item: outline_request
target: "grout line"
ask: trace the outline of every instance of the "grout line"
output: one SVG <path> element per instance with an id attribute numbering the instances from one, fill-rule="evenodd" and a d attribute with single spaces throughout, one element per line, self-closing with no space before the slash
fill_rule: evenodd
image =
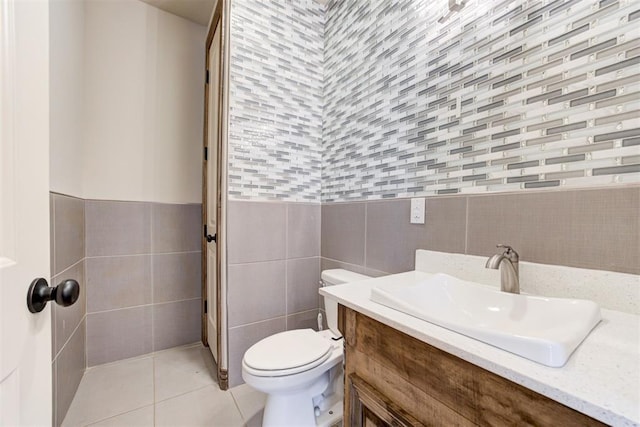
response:
<path id="1" fill-rule="evenodd" d="M 51 278 L 52 282 L 54 278 L 62 275 L 65 274 L 73 268 L 77 266 L 77 265 L 85 260 L 85 258 L 83 257 L 74 263 L 62 270 L 62 271 L 51 276 Z M 55 252 L 54 255 L 55 257 Z"/>
<path id="2" fill-rule="evenodd" d="M 84 259 L 85 264 L 83 268 L 84 272 L 85 289 L 84 308 L 84 314 L 83 319 L 85 319 L 85 332 L 84 343 L 85 341 L 84 350 L 84 357 L 85 363 L 83 377 L 86 372 L 88 368 L 88 354 L 89 356 L 88 350 L 89 346 L 88 345 L 88 318 L 87 314 L 88 302 L 87 294 L 88 289 L 86 283 L 87 282 L 86 277 L 87 276 L 86 271 L 86 256 Z"/>
<path id="3" fill-rule="evenodd" d="M 195 392 L 211 386 L 216 385 L 217 387 L 217 383 L 213 382 L 212 384 L 208 384 L 199 386 L 196 388 L 174 395 L 158 401 L 155 401 L 155 394 L 154 397 L 154 406 L 156 405 L 155 404 L 164 402 Z"/>
<path id="4" fill-rule="evenodd" d="M 248 326 L 250 326 L 258 324 L 275 320 L 283 318 L 285 318 L 285 326 L 286 324 L 286 319 L 287 315 L 285 313 L 285 315 L 273 317 L 273 318 L 266 319 L 253 322 L 234 326 L 229 328 L 230 330 Z"/>
<path id="5" fill-rule="evenodd" d="M 117 308 L 105 310 L 91 312 L 86 314 L 98 314 L 131 309 L 145 307 L 152 307 L 158 305 L 163 305 L 181 302 L 199 300 L 202 298 L 197 296 L 196 298 L 192 298 L 162 302 L 151 303 L 147 304 L 143 304 L 132 306 Z"/>
<path id="6" fill-rule="evenodd" d="M 240 406 L 237 400 L 236 401 L 236 397 L 232 391 L 231 393 L 231 389 L 228 389 L 228 391 L 231 396 L 233 400 L 237 410 L 240 415 L 241 420 L 242 420 L 246 426 L 246 424 L 248 420 L 246 420 L 240 408 Z"/>
<path id="7" fill-rule="evenodd" d="M 56 360 L 65 348 L 80 326 L 87 316 L 86 313 L 85 314 L 78 323 L 74 329 L 65 342 L 60 348 L 60 349 L 52 360 L 52 362 Z M 86 338 L 85 340 L 85 350 L 86 348 Z M 86 354 L 85 356 L 85 361 L 86 359 Z M 55 324 L 54 327 L 55 329 Z"/>
<path id="8" fill-rule="evenodd" d="M 149 278 L 150 282 L 151 303 L 154 304 L 155 302 L 155 291 L 154 293 L 155 286 L 154 267 L 156 261 L 154 256 L 150 256 L 149 262 L 150 264 Z M 155 332 L 155 310 L 151 309 L 151 323 L 150 327 L 151 331 L 151 347 L 152 351 L 155 351 Z M 153 209 L 152 209 L 149 227 L 150 239 L 150 244 L 153 248 Z M 155 384 L 154 386 L 154 405 L 155 403 Z M 155 364 L 154 366 L 154 376 L 155 374 Z"/>
<path id="9" fill-rule="evenodd" d="M 242 266 L 256 264 L 272 263 L 277 262 L 284 262 L 292 260 L 305 259 L 316 258 L 316 256 L 313 256 L 309 257 L 301 258 L 285 259 L 287 258 L 269 260 L 261 261 L 246 262 L 242 263 L 237 263 L 229 264 L 229 266 Z"/>
<path id="10" fill-rule="evenodd" d="M 153 357 L 153 353 L 153 352 L 142 354 L 141 355 L 133 356 L 123 359 L 116 360 L 95 365 L 88 367 L 86 371 L 92 371 L 99 368 L 105 367 L 131 362 L 143 360 Z"/>
<path id="11" fill-rule="evenodd" d="M 289 249 L 288 245 L 288 241 L 289 209 L 289 205 L 288 202 L 285 206 L 285 256 L 286 260 L 285 265 L 285 310 L 285 330 L 289 330 L 288 313 L 289 315 L 288 304 L 288 299 L 289 283 L 288 270 L 289 262 L 288 255 Z"/>
<path id="12" fill-rule="evenodd" d="M 363 257 L 363 266 L 366 270 L 367 266 L 367 227 L 368 207 L 368 203 L 364 203 L 364 243 L 363 248 L 364 252 Z"/>
<path id="13" fill-rule="evenodd" d="M 175 351 L 180 351 L 198 347 L 202 345 L 201 341 L 197 341 L 191 343 L 177 346 L 164 349 L 155 351 L 149 354 L 153 357 L 159 356 L 164 354 L 165 353 Z"/>
<path id="14" fill-rule="evenodd" d="M 199 250 L 197 251 L 188 251 L 170 252 L 148 253 L 131 254 L 111 255 L 102 255 L 86 256 L 87 259 L 115 258 L 128 257 L 146 256 L 169 255 L 195 254 L 202 252 Z"/>
<path id="15" fill-rule="evenodd" d="M 55 201 L 56 197 L 52 196 L 50 199 L 50 208 L 51 212 L 50 223 L 50 234 L 51 232 L 49 247 L 53 252 L 50 257 L 50 261 L 54 265 L 50 265 L 51 280 L 53 279 L 55 270 L 56 262 L 56 248 L 57 246 L 55 229 L 56 221 L 55 223 L 56 211 L 56 205 Z"/>
<path id="16" fill-rule="evenodd" d="M 111 415 L 105 418 L 101 418 L 99 419 L 93 420 L 86 424 L 82 424 L 83 427 L 89 427 L 98 423 L 118 417 L 150 406 L 156 406 L 153 404 L 147 404 L 133 409 L 129 409 L 124 412 L 119 413 Z M 154 426 L 155 424 L 155 417 L 154 419 Z M 154 414 L 155 416 L 155 412 L 154 410 Z"/>
<path id="17" fill-rule="evenodd" d="M 468 237 L 469 231 L 469 197 L 465 197 L 465 242 L 464 253 L 468 255 L 468 245 L 469 235 Z"/>
<path id="18" fill-rule="evenodd" d="M 323 258 L 327 260 L 339 263 L 345 265 L 356 267 L 356 268 L 362 270 L 367 268 L 364 265 L 360 265 L 347 262 L 336 259 L 331 258 L 324 256 L 326 257 L 321 257 L 321 259 Z M 379 271 L 388 274 L 392 274 L 381 270 L 371 269 L 372 270 Z M 366 274 L 364 273 L 359 273 L 362 274 Z"/>
<path id="19" fill-rule="evenodd" d="M 156 419 L 155 421 L 156 405 L 157 401 L 156 400 L 156 363 L 155 356 L 152 356 L 152 389 L 153 411 L 153 417 L 152 415 L 153 424 L 155 427 Z"/>

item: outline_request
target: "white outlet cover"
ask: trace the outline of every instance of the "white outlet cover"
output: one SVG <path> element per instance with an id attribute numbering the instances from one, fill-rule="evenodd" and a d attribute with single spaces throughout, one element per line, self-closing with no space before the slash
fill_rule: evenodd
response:
<path id="1" fill-rule="evenodd" d="M 411 198 L 410 217 L 410 223 L 415 224 L 425 224 L 425 198 Z"/>

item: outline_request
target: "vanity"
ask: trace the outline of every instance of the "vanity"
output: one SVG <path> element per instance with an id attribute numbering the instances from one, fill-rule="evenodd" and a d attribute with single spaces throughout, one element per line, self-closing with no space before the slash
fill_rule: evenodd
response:
<path id="1" fill-rule="evenodd" d="M 321 289 L 321 293 L 339 302 L 339 327 L 344 337 L 345 353 L 345 426 L 376 425 L 409 426 L 432 425 L 529 425 L 580 426 L 603 425 L 627 426 L 640 425 L 640 317 L 634 313 L 638 303 L 638 276 L 616 273 L 523 263 L 521 275 L 522 292 L 555 297 L 587 297 L 600 305 L 602 318 L 561 367 L 550 367 L 370 300 L 373 288 L 395 280 L 399 283 L 411 276 L 411 272 Z M 477 268 L 485 262 L 481 257 L 417 250 L 415 275 L 425 272 L 446 274 L 496 287 L 500 280 L 497 272 Z M 603 289 L 603 282 L 614 283 L 616 299 L 611 289 Z"/>

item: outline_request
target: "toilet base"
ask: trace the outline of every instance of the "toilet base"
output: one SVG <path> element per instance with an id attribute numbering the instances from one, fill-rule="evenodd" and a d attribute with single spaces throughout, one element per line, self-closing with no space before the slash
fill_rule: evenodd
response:
<path id="1" fill-rule="evenodd" d="M 326 390 L 329 384 L 329 372 L 322 375 L 310 388 L 303 390 L 299 390 L 288 393 L 274 393 L 268 395 L 263 414 L 263 427 L 316 427 L 315 409 L 313 403 L 313 397 L 321 393 Z"/>
<path id="2" fill-rule="evenodd" d="M 334 395 L 332 405 L 325 410 L 321 412 L 319 416 L 316 417 L 316 427 L 330 427 L 334 426 L 339 423 L 342 419 L 343 411 L 343 403 L 342 396 Z"/>

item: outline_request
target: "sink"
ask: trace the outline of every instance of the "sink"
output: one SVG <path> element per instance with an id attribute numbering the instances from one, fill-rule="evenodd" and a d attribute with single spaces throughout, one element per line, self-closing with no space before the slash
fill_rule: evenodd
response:
<path id="1" fill-rule="evenodd" d="M 505 293 L 491 287 L 463 280 L 444 274 L 435 274 L 410 284 L 385 283 L 372 287 L 370 299 L 375 302 L 502 349 L 550 367 L 560 367 L 565 364 L 573 352 L 601 320 L 600 309 L 596 303 L 587 300 L 552 298 Z"/>

